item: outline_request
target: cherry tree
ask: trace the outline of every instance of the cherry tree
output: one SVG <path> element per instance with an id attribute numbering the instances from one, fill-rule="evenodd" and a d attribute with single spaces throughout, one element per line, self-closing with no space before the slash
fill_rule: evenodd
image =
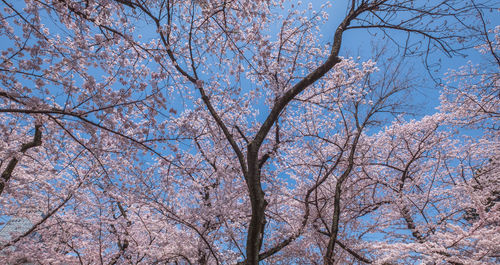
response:
<path id="1" fill-rule="evenodd" d="M 473 67 L 471 61 L 458 69 L 452 69 L 447 75 L 448 83 L 444 85 L 441 94 L 441 104 L 438 112 L 418 120 L 405 121 L 397 120 L 390 126 L 375 135 L 373 139 L 378 147 L 372 155 L 364 173 L 375 185 L 372 191 L 383 195 L 380 207 L 370 214 L 370 222 L 364 230 L 368 233 L 383 234 L 386 239 L 360 243 L 368 253 L 379 253 L 377 264 L 391 264 L 403 261 L 407 263 L 424 262 L 436 264 L 494 264 L 498 262 L 499 196 L 499 170 L 498 157 L 499 153 L 498 114 L 500 99 L 498 95 L 498 32 L 497 27 L 491 31 L 495 40 L 486 39 L 485 43 L 476 47 L 482 53 L 487 55 L 492 61 L 484 67 Z M 365 193 L 371 190 L 364 188 Z"/>
<path id="2" fill-rule="evenodd" d="M 0 243 L 0 261 L 10 264 L 29 262 L 44 264 L 255 264 L 386 264 L 430 262 L 458 264 L 495 263 L 499 242 L 498 165 L 498 27 L 491 33 L 483 12 L 493 7 L 495 2 L 362 0 L 320 4 L 282 1 L 198 1 L 88 0 L 84 1 L 2 0 L 0 18 L 1 57 L 0 118 L 0 202 L 2 215 L 29 217 L 33 226 Z M 495 60 L 485 71 L 471 64 L 449 72 L 449 83 L 443 87 L 439 111 L 417 120 L 408 120 L 408 97 L 417 84 L 405 66 L 407 57 L 421 56 L 430 70 L 429 56 L 438 52 L 453 56 L 472 46 Z M 354 31 L 375 42 L 389 40 L 383 53 L 380 49 L 365 59 L 350 57 L 344 46 L 356 45 L 344 33 Z M 465 129 L 474 130 L 479 137 L 466 137 Z"/>

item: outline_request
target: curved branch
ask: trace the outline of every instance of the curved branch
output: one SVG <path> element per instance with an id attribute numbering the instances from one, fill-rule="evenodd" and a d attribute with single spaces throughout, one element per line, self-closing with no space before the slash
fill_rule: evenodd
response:
<path id="1" fill-rule="evenodd" d="M 13 157 L 9 162 L 5 170 L 2 172 L 0 182 L 0 195 L 1 195 L 4 189 L 7 182 L 9 181 L 16 166 L 19 161 L 16 157 Z M 31 148 L 39 146 L 42 144 L 42 138 L 41 125 L 35 125 L 35 132 L 33 141 L 26 143 L 21 146 L 20 152 L 24 154 L 25 152 Z"/>

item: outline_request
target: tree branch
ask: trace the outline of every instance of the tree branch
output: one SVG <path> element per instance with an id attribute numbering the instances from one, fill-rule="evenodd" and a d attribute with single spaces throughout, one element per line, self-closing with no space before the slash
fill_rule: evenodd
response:
<path id="1" fill-rule="evenodd" d="M 16 157 L 13 157 L 9 162 L 7 166 L 1 175 L 0 184 L 0 195 L 1 195 L 8 181 L 9 181 L 16 166 L 19 161 Z M 26 143 L 21 146 L 20 152 L 24 154 L 25 152 L 31 148 L 39 146 L 42 144 L 42 138 L 41 125 L 35 125 L 35 132 L 34 136 L 33 141 Z"/>

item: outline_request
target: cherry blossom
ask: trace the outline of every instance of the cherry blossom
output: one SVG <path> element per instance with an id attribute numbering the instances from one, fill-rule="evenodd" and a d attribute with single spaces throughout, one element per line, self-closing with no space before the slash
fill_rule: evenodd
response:
<path id="1" fill-rule="evenodd" d="M 488 24 L 486 13 L 493 4 L 488 1 L 436 1 L 360 0 L 326 3 L 271 0 L 163 1 L 115 0 L 59 1 L 35 0 L 17 1 L 1 0 L 0 23 L 0 185 L 0 216 L 28 220 L 31 226 L 0 240 L 0 263 L 10 264 L 402 264 L 495 264 L 499 258 L 500 163 L 498 65 L 499 26 Z M 408 66 L 416 58 L 425 58 L 424 67 L 431 71 L 427 58 L 443 54 L 453 57 L 466 51 L 486 57 L 449 70 L 440 89 L 440 105 L 434 112 L 411 116 L 408 99 L 419 86 Z M 356 58 L 351 52 L 364 46 L 352 39 L 351 31 L 375 43 L 389 42 Z"/>

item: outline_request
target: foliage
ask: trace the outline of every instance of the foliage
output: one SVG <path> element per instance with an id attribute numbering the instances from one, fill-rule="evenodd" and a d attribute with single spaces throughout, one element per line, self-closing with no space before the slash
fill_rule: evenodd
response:
<path id="1" fill-rule="evenodd" d="M 352 0 L 343 4 L 317 6 L 281 1 L 223 0 L 219 1 L 137 0 L 27 0 L 21 2 L 1 0 L 0 25 L 0 139 L 0 194 L 1 216 L 28 217 L 34 226 L 0 243 L 0 263 L 13 264 L 27 261 L 43 264 L 372 264 L 494 264 L 500 257 L 500 213 L 499 65 L 499 26 L 492 31 L 484 15 L 498 2 L 452 1 Z M 472 62 L 448 72 L 446 84 L 441 84 L 440 107 L 433 113 L 410 118 L 412 91 L 419 86 L 406 66 L 414 57 L 423 58 L 427 70 L 432 70 L 429 58 L 438 53 L 456 57 L 473 46 L 491 60 L 478 65 Z M 376 42 L 389 41 L 365 60 L 351 58 L 342 47 L 348 43 L 344 33 L 354 31 Z"/>

